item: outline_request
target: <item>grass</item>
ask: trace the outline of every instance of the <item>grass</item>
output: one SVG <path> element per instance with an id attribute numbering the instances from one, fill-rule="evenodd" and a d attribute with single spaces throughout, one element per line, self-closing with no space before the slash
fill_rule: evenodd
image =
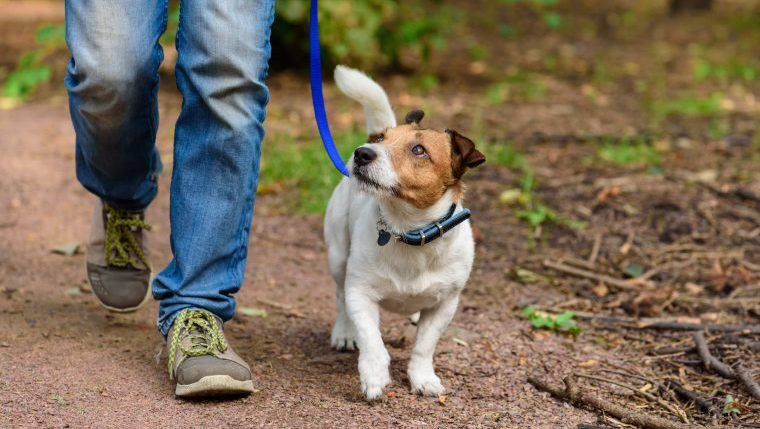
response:
<path id="1" fill-rule="evenodd" d="M 296 198 L 286 203 L 287 207 L 298 213 L 323 213 L 333 189 L 343 176 L 334 168 L 323 148 L 322 142 L 316 139 L 300 142 L 273 135 L 264 141 L 259 186 L 259 194 L 274 192 L 283 188 L 294 191 Z M 334 135 L 335 142 L 343 159 L 347 159 L 353 150 L 366 140 L 365 134 L 356 129 Z"/>
<path id="2" fill-rule="evenodd" d="M 623 139 L 619 141 L 606 140 L 602 142 L 598 151 L 599 158 L 603 161 L 621 166 L 642 165 L 653 167 L 659 165 L 661 158 L 660 154 L 648 143 L 640 139 Z"/>
<path id="3" fill-rule="evenodd" d="M 499 142 L 485 138 L 476 139 L 477 148 L 484 154 L 489 165 L 497 165 L 513 169 L 520 169 L 524 167 L 525 163 L 524 158 L 520 152 L 516 150 L 513 143 L 509 141 L 505 142 Z"/>

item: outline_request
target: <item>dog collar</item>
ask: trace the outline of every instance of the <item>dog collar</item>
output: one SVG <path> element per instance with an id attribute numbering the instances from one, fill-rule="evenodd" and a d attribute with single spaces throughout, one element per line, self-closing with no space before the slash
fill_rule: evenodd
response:
<path id="1" fill-rule="evenodd" d="M 393 236 L 398 241 L 414 246 L 422 246 L 441 237 L 448 231 L 470 218 L 471 214 L 470 209 L 464 208 L 455 214 L 457 204 L 453 204 L 446 216 L 419 229 L 412 230 L 398 234 L 389 232 L 387 224 L 381 213 L 377 224 L 378 236 L 377 243 L 380 247 L 386 245 Z"/>

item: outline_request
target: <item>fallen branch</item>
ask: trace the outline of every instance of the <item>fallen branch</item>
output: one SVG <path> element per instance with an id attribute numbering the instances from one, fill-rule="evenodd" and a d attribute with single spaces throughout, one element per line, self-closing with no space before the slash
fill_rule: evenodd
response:
<path id="1" fill-rule="evenodd" d="M 760 388 L 747 369 L 740 365 L 737 366 L 736 372 L 729 366 L 710 354 L 703 331 L 698 331 L 693 334 L 693 338 L 699 355 L 703 362 L 706 369 L 713 370 L 725 378 L 740 381 L 753 398 L 760 401 Z"/>
<path id="2" fill-rule="evenodd" d="M 672 321 L 658 321 L 654 322 L 644 322 L 639 324 L 637 328 L 644 329 L 667 330 L 696 331 L 727 332 L 737 332 L 749 334 L 753 334 L 760 333 L 760 325 L 752 325 L 748 324 L 736 325 L 729 325 L 711 324 L 707 325 L 698 323 L 692 323 Z"/>
<path id="3" fill-rule="evenodd" d="M 543 264 L 545 267 L 569 274 L 579 277 L 593 280 L 617 287 L 624 290 L 640 290 L 640 287 L 633 283 L 610 276 L 570 266 L 563 263 L 549 260 L 545 260 Z"/>
<path id="4" fill-rule="evenodd" d="M 732 379 L 736 379 L 736 375 L 729 365 L 727 365 L 718 359 L 711 355 L 705 339 L 704 332 L 698 331 L 693 333 L 693 338 L 699 355 L 703 362 L 706 369 L 713 370 L 725 378 Z"/>
<path id="5" fill-rule="evenodd" d="M 611 324 L 624 325 L 632 328 L 641 329 L 688 331 L 704 331 L 726 333 L 760 334 L 760 325 L 747 324 L 737 325 L 707 324 L 683 322 L 672 320 L 657 318 L 651 318 L 637 319 L 629 317 L 605 316 L 587 312 L 576 311 L 575 314 L 576 318 L 583 320 L 596 321 Z"/>
<path id="6" fill-rule="evenodd" d="M 738 379 L 744 384 L 746 388 L 753 398 L 760 401 L 760 387 L 756 381 L 753 378 L 749 370 L 740 364 L 735 367 L 735 373 Z"/>
<path id="7" fill-rule="evenodd" d="M 643 391 L 629 384 L 608 378 L 588 374 L 584 374 L 576 374 L 576 376 L 611 384 L 627 389 L 651 401 L 653 401 L 660 405 L 661 407 L 670 412 L 680 419 L 685 423 L 689 423 L 687 416 L 683 411 L 674 407 L 666 401 L 648 392 Z"/>
<path id="8" fill-rule="evenodd" d="M 716 415 L 720 412 L 715 405 L 708 399 L 704 398 L 695 392 L 689 390 L 684 387 L 678 382 L 674 380 L 668 380 L 666 386 L 674 391 L 684 399 L 693 401 L 698 408 L 704 412 L 711 415 Z"/>
<path id="9" fill-rule="evenodd" d="M 539 390 L 549 393 L 558 399 L 583 407 L 608 414 L 620 420 L 625 423 L 630 424 L 647 429 L 704 429 L 704 426 L 693 424 L 688 425 L 655 416 L 644 414 L 639 410 L 632 410 L 609 402 L 592 395 L 579 391 L 572 378 L 567 376 L 564 380 L 565 389 L 549 385 L 546 381 L 534 376 L 530 376 L 527 381 Z"/>

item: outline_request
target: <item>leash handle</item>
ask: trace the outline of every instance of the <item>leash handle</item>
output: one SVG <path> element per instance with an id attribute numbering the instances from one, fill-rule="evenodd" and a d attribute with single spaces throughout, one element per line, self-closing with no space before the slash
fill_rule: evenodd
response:
<path id="1" fill-rule="evenodd" d="M 325 108 L 325 104 L 322 89 L 322 78 L 318 15 L 318 0 L 311 0 L 310 9 L 310 26 L 309 39 L 310 61 L 310 82 L 313 106 L 318 130 L 322 140 L 325 149 L 335 168 L 346 177 L 350 176 L 346 167 L 338 151 L 334 142 L 330 131 Z"/>

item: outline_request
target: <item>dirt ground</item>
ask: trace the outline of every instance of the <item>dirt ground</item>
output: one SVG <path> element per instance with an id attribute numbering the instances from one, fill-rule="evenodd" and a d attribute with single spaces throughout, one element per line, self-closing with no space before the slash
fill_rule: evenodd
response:
<path id="1" fill-rule="evenodd" d="M 66 295 L 70 289 L 84 284 L 83 255 L 67 257 L 50 253 L 54 244 L 86 241 L 92 197 L 80 188 L 73 176 L 72 132 L 63 100 L 30 104 L 1 114 L 3 173 L 0 185 L 0 250 L 3 262 L 0 266 L 0 362 L 0 427 L 290 427 L 407 427 L 430 426 L 467 427 L 504 425 L 515 427 L 557 427 L 593 419 L 590 414 L 550 401 L 525 383 L 526 374 L 537 367 L 560 375 L 573 369 L 569 362 L 591 356 L 603 360 L 614 360 L 613 353 L 574 343 L 570 338 L 554 337 L 538 342 L 530 335 L 528 325 L 511 314 L 511 301 L 484 294 L 482 283 L 496 281 L 501 288 L 510 286 L 501 280 L 502 273 L 479 264 L 450 333 L 440 346 L 436 364 L 450 391 L 444 406 L 435 399 L 418 398 L 408 393 L 405 369 L 409 351 L 409 342 L 398 344 L 408 325 L 403 319 L 391 318 L 384 325 L 385 338 L 392 343 L 394 397 L 370 406 L 360 397 L 355 354 L 333 352 L 329 346 L 329 334 L 334 313 L 333 288 L 326 266 L 320 218 L 284 216 L 270 213 L 266 197 L 258 201 L 251 243 L 251 256 L 245 285 L 237 297 L 239 305 L 268 309 L 268 318 L 240 316 L 227 325 L 237 351 L 252 365 L 258 392 L 247 398 L 224 401 L 184 401 L 175 399 L 167 376 L 165 356 L 157 356 L 163 345 L 154 327 L 157 307 L 154 301 L 133 315 L 112 315 L 99 306 L 91 294 Z M 168 261 L 168 175 L 162 176 L 162 190 L 148 214 L 155 227 L 152 250 L 159 268 Z M 160 140 L 161 151 L 167 153 L 171 143 L 165 137 Z M 164 125 L 158 135 L 166 136 L 170 125 Z M 165 118 L 177 113 L 164 111 Z"/>
<path id="2" fill-rule="evenodd" d="M 653 40 L 616 33 L 613 29 L 573 44 L 539 30 L 493 46 L 486 71 L 472 65 L 464 47 L 456 45 L 437 89 L 424 94 L 412 87 L 413 76 L 388 75 L 381 79 L 400 115 L 413 106 L 426 109 L 426 126 L 472 130 L 495 147 L 509 141 L 525 160 L 523 165 L 493 159 L 467 177 L 467 200 L 477 232 L 476 265 L 454 321 L 438 348 L 435 365 L 448 391 L 444 398 L 422 398 L 409 394 L 405 370 L 415 329 L 403 318 L 384 314 L 383 333 L 392 358 L 393 384 L 382 401 L 368 405 L 360 394 L 355 354 L 331 351 L 328 341 L 334 312 L 334 287 L 327 271 L 320 215 L 295 215 L 283 201 L 298 195 L 274 186 L 257 199 L 246 281 L 237 296 L 238 306 L 267 310 L 267 317 L 237 315 L 225 328 L 238 353 L 252 365 L 257 392 L 246 398 L 192 401 L 174 399 L 162 341 L 154 326 L 158 305 L 153 301 L 134 314 L 114 315 L 100 307 L 86 285 L 82 252 L 67 257 L 50 251 L 60 244 L 86 242 L 93 199 L 74 179 L 74 138 L 61 85 L 51 83 L 27 103 L 0 114 L 0 428 L 363 427 L 531 428 L 634 427 L 609 415 L 555 399 L 527 383 L 531 375 L 557 386 L 569 375 L 589 394 L 644 415 L 709 427 L 760 427 L 760 399 L 753 399 L 743 383 L 714 374 L 695 350 L 691 329 L 704 328 L 710 352 L 736 370 L 742 364 L 757 381 L 760 374 L 760 163 L 756 140 L 759 89 L 753 82 L 730 86 L 721 102 L 732 107 L 718 117 L 670 117 L 657 134 L 651 134 L 651 116 L 633 89 L 642 82 L 628 69 L 649 70 L 650 45 L 671 44 L 666 74 L 659 76 L 674 93 L 688 86 L 688 43 L 696 40 L 708 47 L 714 40 L 701 16 L 674 24 L 661 17 L 642 21 L 642 32 L 655 35 Z M 181 101 L 169 78 L 161 88 L 158 146 L 166 166 L 159 195 L 148 211 L 155 267 L 163 267 L 170 257 L 168 216 L 173 127 Z M 306 76 L 278 71 L 270 80 L 272 95 L 266 127 L 270 136 L 284 135 L 298 142 L 314 139 Z M 41 20 L 61 21 L 59 3 L 0 1 L 0 66 L 11 64 Z M 517 189 L 525 179 L 525 165 L 536 175 L 532 197 L 565 218 L 585 222 L 584 229 L 572 229 L 562 222 L 545 222 L 534 232 L 515 215 L 521 206 L 505 203 L 504 191 Z M 530 84 L 522 82 L 508 88 L 518 96 L 487 103 L 489 81 L 512 67 L 538 75 L 545 94 L 537 99 L 518 92 Z M 529 305 L 554 315 L 575 310 L 580 336 L 534 329 L 520 312 Z M 334 132 L 363 122 L 360 112 L 328 86 L 327 95 Z M 604 149 L 613 155 L 629 142 L 659 160 L 616 163 L 602 157 Z M 627 70 L 603 83 L 586 83 L 603 60 Z M 557 53 L 562 67 L 550 72 L 543 69 L 543 49 Z M 721 136 L 707 134 L 715 119 L 730 124 Z M 696 401 L 678 393 L 674 383 L 700 398 Z M 719 86 L 702 81 L 704 94 Z M 484 27 L 497 15 L 482 14 Z M 579 2 L 596 12 L 598 2 Z M 562 66 L 567 49 L 577 53 Z M 744 3 L 724 1 L 721 8 Z"/>

